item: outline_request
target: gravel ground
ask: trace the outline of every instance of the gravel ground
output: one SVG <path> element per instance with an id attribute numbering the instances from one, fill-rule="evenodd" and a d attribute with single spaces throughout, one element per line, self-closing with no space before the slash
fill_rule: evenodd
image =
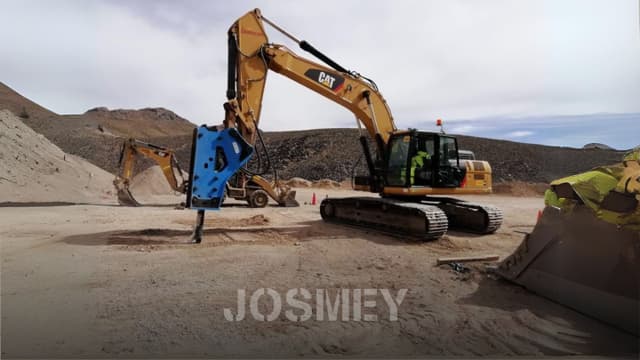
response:
<path id="1" fill-rule="evenodd" d="M 128 208 L 112 206 L 77 206 L 0 208 L 0 244 L 2 248 L 2 357 L 102 357 L 106 358 L 243 356 L 264 357 L 349 355 L 359 357 L 561 355 L 569 354 L 638 355 L 638 339 L 487 274 L 482 263 L 471 264 L 469 273 L 459 273 L 447 266 L 435 267 L 435 261 L 440 256 L 490 254 L 507 255 L 522 241 L 521 231 L 531 230 L 542 201 L 539 197 L 493 196 L 468 198 L 493 204 L 505 210 L 505 224 L 495 235 L 479 236 L 451 232 L 439 241 L 421 243 L 321 222 L 317 206 L 253 209 L 231 204 L 221 211 L 208 213 L 204 243 L 197 245 L 186 244 L 196 213 L 167 206 Z M 320 321 L 316 317 L 300 322 L 289 321 L 283 312 L 273 321 L 226 321 L 223 308 L 237 309 L 237 289 L 246 289 L 248 295 L 259 288 L 272 288 L 283 296 L 290 288 L 325 289 L 333 296 L 341 289 L 387 289 L 395 296 L 400 289 L 409 289 L 398 308 L 398 321 L 389 321 L 390 313 L 383 298 L 377 292 L 375 308 L 364 309 L 364 313 L 378 315 L 378 321 L 353 321 L 353 313 L 348 321 Z M 349 191 L 299 189 L 298 200 L 309 203 L 313 191 L 318 197 L 354 195 Z M 266 314 L 273 310 L 273 302 L 259 302 L 260 309 Z M 164 202 L 175 203 L 177 198 L 165 197 Z M 317 304 L 311 303 L 313 314 L 318 312 Z"/>

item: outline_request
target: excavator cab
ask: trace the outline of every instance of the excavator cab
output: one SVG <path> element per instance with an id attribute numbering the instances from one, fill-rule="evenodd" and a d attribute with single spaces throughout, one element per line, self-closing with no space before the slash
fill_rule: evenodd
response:
<path id="1" fill-rule="evenodd" d="M 408 132 L 402 132 L 391 135 L 388 147 L 388 155 L 386 161 L 386 185 L 394 187 L 423 187 L 456 188 L 460 187 L 465 177 L 465 168 L 460 166 L 456 137 L 435 133 L 412 130 Z"/>

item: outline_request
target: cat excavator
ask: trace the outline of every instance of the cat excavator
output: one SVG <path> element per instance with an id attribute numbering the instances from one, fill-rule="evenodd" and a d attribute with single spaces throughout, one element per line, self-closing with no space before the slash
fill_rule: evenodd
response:
<path id="1" fill-rule="evenodd" d="M 487 161 L 460 161 L 457 139 L 444 133 L 397 129 L 390 109 L 374 81 L 335 62 L 304 40 L 299 40 L 262 15 L 258 8 L 240 17 L 228 30 L 228 73 L 224 121 L 221 127 L 202 126 L 194 131 L 187 207 L 199 210 L 193 240 L 200 242 L 205 211 L 220 208 L 225 184 L 236 170 L 244 166 L 253 153 L 253 147 L 260 138 L 259 126 L 267 74 L 272 70 L 342 106 L 354 114 L 360 134 L 360 141 L 369 174 L 355 178 L 355 189 L 381 194 L 375 197 L 328 198 L 323 200 L 320 207 L 321 216 L 325 221 L 349 224 L 425 240 L 438 239 L 450 228 L 482 234 L 495 232 L 502 224 L 502 211 L 496 207 L 473 203 L 443 195 L 491 193 L 491 167 Z M 266 23 L 299 45 L 301 49 L 315 56 L 322 64 L 297 55 L 286 46 L 270 43 L 265 30 Z M 267 192 L 273 192 L 269 183 L 254 183 L 249 175 L 237 174 L 233 187 L 241 189 L 257 185 Z"/>

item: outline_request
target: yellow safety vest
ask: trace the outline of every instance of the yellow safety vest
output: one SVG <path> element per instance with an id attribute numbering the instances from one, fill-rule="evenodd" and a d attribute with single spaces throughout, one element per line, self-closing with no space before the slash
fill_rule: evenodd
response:
<path id="1" fill-rule="evenodd" d="M 424 160 L 430 159 L 430 156 L 427 152 L 423 151 L 418 151 L 411 161 L 410 178 L 410 184 L 412 185 L 414 184 L 415 176 L 415 172 L 417 168 L 424 166 Z"/>

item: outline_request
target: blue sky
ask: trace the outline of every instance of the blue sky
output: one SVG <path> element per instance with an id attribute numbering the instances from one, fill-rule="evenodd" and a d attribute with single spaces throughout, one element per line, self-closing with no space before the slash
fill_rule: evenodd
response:
<path id="1" fill-rule="evenodd" d="M 540 144 L 561 146 L 580 147 L 589 143 L 603 143 L 621 150 L 629 149 L 640 145 L 640 113 L 631 113 L 629 114 L 600 114 L 565 116 L 556 116 L 509 118 L 501 117 L 464 120 L 456 120 L 445 123 L 445 130 L 450 133 L 501 139 Z M 433 128 L 435 124 L 424 124 L 422 128 Z"/>
<path id="2" fill-rule="evenodd" d="M 637 0 L 482 0 L 326 1 L 296 0 L 217 1 L 121 0 L 4 0 L 0 14 L 0 79 L 26 96 L 58 113 L 80 113 L 97 106 L 120 108 L 166 107 L 198 124 L 222 122 L 226 83 L 226 30 L 237 17 L 258 6 L 266 16 L 300 38 L 306 39 L 338 62 L 375 80 L 390 106 L 398 126 L 431 129 L 436 118 L 443 118 L 451 132 L 548 144 L 578 147 L 590 142 L 602 142 L 621 149 L 637 145 L 640 132 L 640 13 Z M 352 113 L 274 73 L 268 77 L 261 122 L 264 130 L 279 130 L 355 126 Z M 296 45 L 271 30 L 269 39 L 298 51 Z"/>

